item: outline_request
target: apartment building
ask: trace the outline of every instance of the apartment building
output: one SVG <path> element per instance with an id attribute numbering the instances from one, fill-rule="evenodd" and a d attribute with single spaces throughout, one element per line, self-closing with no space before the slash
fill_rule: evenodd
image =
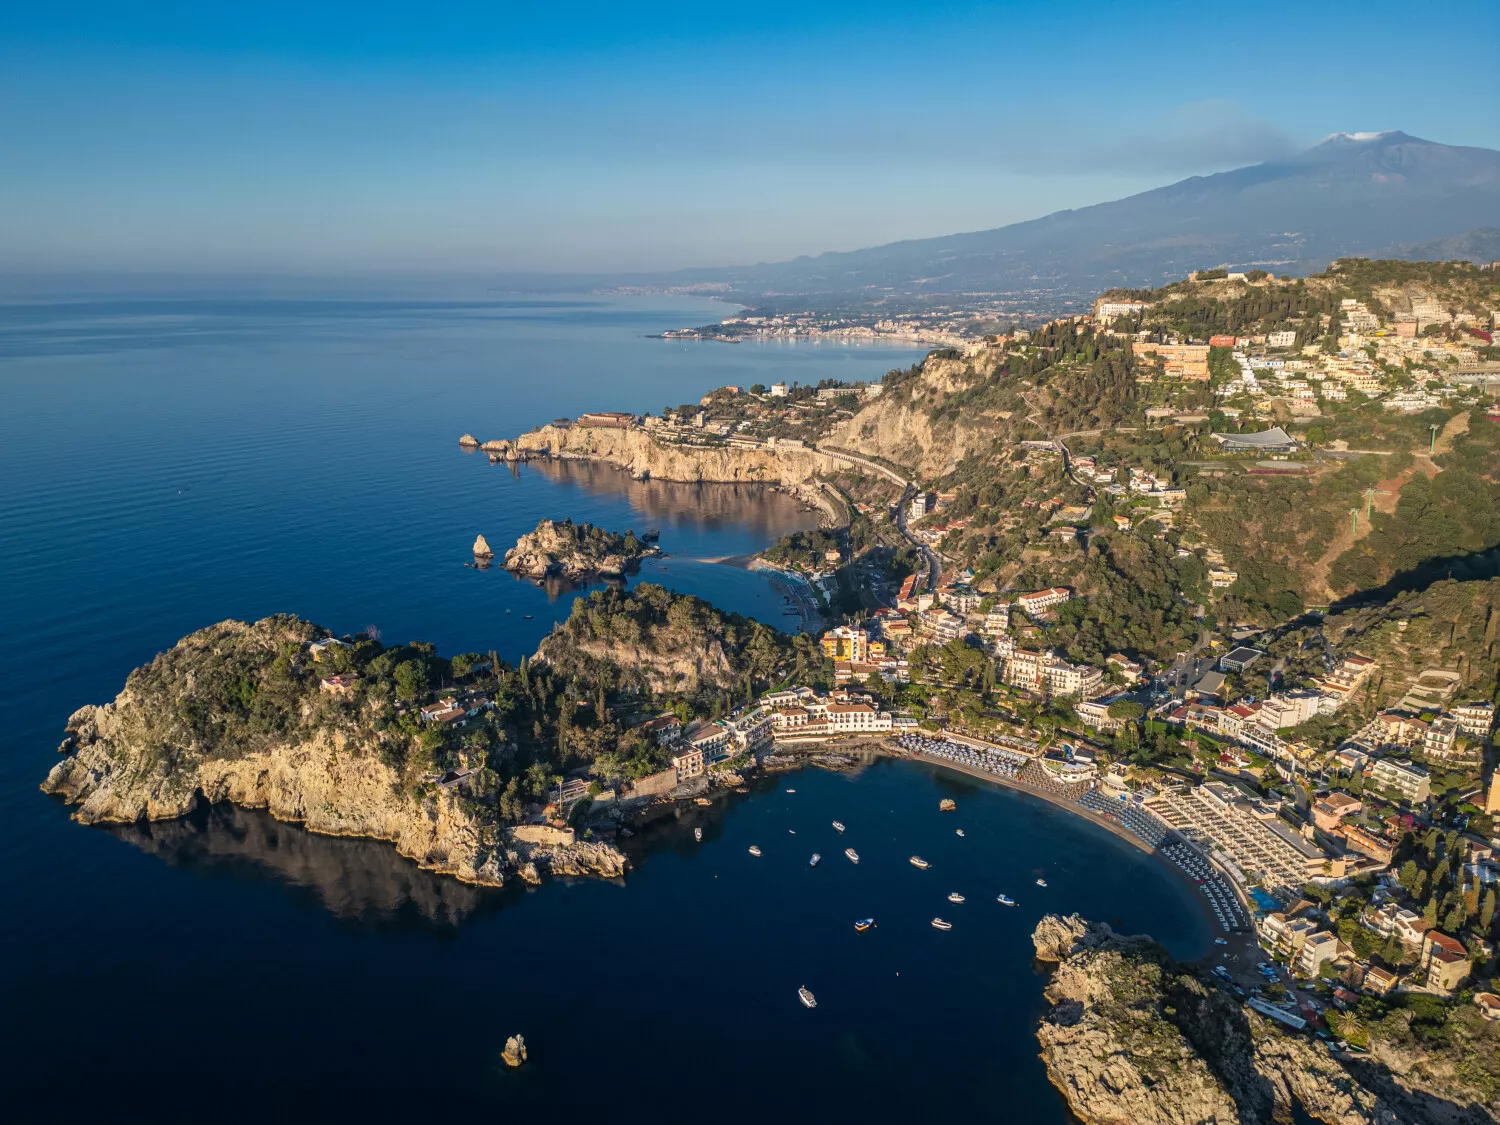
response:
<path id="1" fill-rule="evenodd" d="M 1014 603 L 1026 613 L 1034 615 L 1067 602 L 1072 599 L 1072 590 L 1062 587 L 1056 587 L 1048 589 L 1019 595 Z"/>
<path id="2" fill-rule="evenodd" d="M 1456 721 L 1461 732 L 1475 738 L 1482 739 L 1488 735 L 1493 726 L 1495 717 L 1495 705 L 1491 702 L 1475 702 L 1461 704 L 1453 707 L 1450 712 Z"/>
<path id="3" fill-rule="evenodd" d="M 823 634 L 820 643 L 824 656 L 835 661 L 866 662 L 869 657 L 869 635 L 864 629 L 847 626 L 839 626 Z"/>
<path id="4" fill-rule="evenodd" d="M 1071 664 L 1049 651 L 1043 652 L 1015 649 L 1005 664 L 1004 682 L 1048 696 L 1073 695 L 1084 699 L 1098 693 L 1102 685 L 1102 671 L 1092 666 Z"/>
<path id="5" fill-rule="evenodd" d="M 1373 783 L 1380 787 L 1394 792 L 1407 802 L 1414 805 L 1426 803 L 1430 795 L 1430 777 L 1426 770 L 1408 761 L 1385 758 L 1375 761 L 1370 775 Z"/>
<path id="6" fill-rule="evenodd" d="M 1193 381 L 1209 381 L 1208 359 L 1210 349 L 1208 345 L 1173 343 L 1153 343 L 1137 341 L 1132 344 L 1132 355 L 1139 359 L 1155 359 L 1161 361 L 1165 377 Z"/>
<path id="7" fill-rule="evenodd" d="M 1307 936 L 1293 963 L 1294 970 L 1303 976 L 1309 978 L 1316 977 L 1323 964 L 1333 961 L 1339 956 L 1340 944 L 1337 935 L 1329 931 L 1318 931 Z"/>

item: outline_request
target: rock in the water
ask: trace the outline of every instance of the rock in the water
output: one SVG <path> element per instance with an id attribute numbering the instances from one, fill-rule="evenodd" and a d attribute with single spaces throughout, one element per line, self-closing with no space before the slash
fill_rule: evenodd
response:
<path id="1" fill-rule="evenodd" d="M 574 524 L 571 520 L 557 521 L 542 519 L 534 532 L 522 536 L 505 556 L 504 565 L 509 570 L 536 579 L 558 576 L 575 580 L 597 577 L 621 578 L 638 566 L 642 558 L 659 553 L 657 549 L 644 544 L 632 534 L 620 535 L 586 524 Z"/>
<path id="2" fill-rule="evenodd" d="M 473 553 L 477 558 L 488 559 L 494 557 L 494 553 L 483 534 L 479 534 L 476 538 L 473 548 Z"/>
<path id="3" fill-rule="evenodd" d="M 481 444 L 472 434 L 466 433 L 459 439 L 459 446 L 467 448 L 476 448 Z"/>
<path id="4" fill-rule="evenodd" d="M 940 801 L 940 811 L 956 811 L 956 801 L 951 798 L 945 798 Z"/>
<path id="5" fill-rule="evenodd" d="M 508 1066 L 519 1067 L 527 1060 L 528 1054 L 523 1035 L 517 1034 L 508 1039 L 501 1058 Z"/>

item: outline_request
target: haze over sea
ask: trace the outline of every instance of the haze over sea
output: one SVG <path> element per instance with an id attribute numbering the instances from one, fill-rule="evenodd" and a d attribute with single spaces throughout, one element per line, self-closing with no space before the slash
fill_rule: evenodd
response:
<path id="1" fill-rule="evenodd" d="M 108 300 L 0 306 L 0 617 L 7 643 L 0 649 L 0 1068 L 16 1120 L 417 1120 L 478 1114 L 584 1113 L 627 1122 L 704 1116 L 738 1123 L 794 1110 L 799 1118 L 886 1120 L 938 1110 L 1062 1122 L 1067 1116 L 1038 1063 L 1031 1025 L 1041 1001 L 1028 934 L 1043 910 L 1080 910 L 1196 954 L 1209 935 L 1189 889 L 1105 831 L 1035 800 L 911 763 L 882 761 L 850 776 L 805 771 L 641 837 L 625 884 L 550 882 L 536 890 L 471 888 L 421 872 L 383 843 L 318 838 L 255 813 L 224 809 L 148 829 L 85 830 L 37 790 L 71 711 L 113 698 L 128 671 L 192 630 L 222 619 L 289 611 L 344 633 L 375 624 L 389 641 L 432 640 L 446 653 L 494 648 L 510 660 L 530 651 L 573 600 L 463 563 L 478 531 L 500 551 L 545 515 L 660 532 L 669 558 L 642 575 L 780 625 L 781 602 L 760 575 L 700 560 L 750 553 L 813 519 L 788 498 L 751 489 L 635 484 L 616 474 L 527 465 L 515 473 L 458 450 L 457 436 L 503 437 L 584 409 L 660 410 L 727 383 L 875 378 L 919 353 L 865 346 L 683 344 L 646 338 L 663 328 L 718 319 L 724 307 L 691 297 L 481 300 Z M 526 1034 L 535 1063 L 516 1074 L 496 1069 L 497 1050 L 517 1030 Z M 802 983 L 819 995 L 815 1012 L 796 1003 Z M 855 936 L 851 921 L 873 913 L 877 929 Z M 957 817 L 936 814 L 943 795 L 958 798 Z M 934 861 L 924 874 L 904 862 L 915 851 Z M 955 921 L 948 934 L 927 925 L 935 913 Z M 865 861 L 854 868 L 839 853 L 852 843 Z"/>

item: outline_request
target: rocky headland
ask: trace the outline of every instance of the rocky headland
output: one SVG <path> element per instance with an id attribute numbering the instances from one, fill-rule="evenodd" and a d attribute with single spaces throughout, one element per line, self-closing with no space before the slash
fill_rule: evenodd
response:
<path id="1" fill-rule="evenodd" d="M 624 873 L 626 858 L 608 842 L 582 841 L 570 846 L 516 841 L 492 802 L 482 799 L 475 784 L 445 783 L 419 728 L 394 721 L 390 703 L 376 694 L 361 698 L 356 674 L 326 678 L 308 656 L 308 646 L 328 639 L 326 631 L 292 617 L 280 615 L 251 624 L 232 620 L 200 630 L 131 674 L 114 702 L 80 708 L 68 721 L 62 757 L 41 786 L 74 807 L 73 817 L 84 824 L 159 821 L 183 818 L 203 800 L 260 809 L 317 833 L 385 840 L 422 867 L 472 883 L 498 885 L 512 875 L 534 880 L 546 871 L 614 877 Z M 480 769 L 463 775 L 482 780 Z"/>
<path id="2" fill-rule="evenodd" d="M 570 520 L 556 521 L 543 518 L 533 532 L 523 535 L 505 555 L 504 567 L 513 572 L 538 580 L 555 577 L 578 581 L 596 578 L 622 578 L 639 568 L 642 559 L 660 554 L 659 548 L 644 543 L 631 532 L 621 535 L 585 523 L 575 524 Z"/>
<path id="3" fill-rule="evenodd" d="M 1328 1125 L 1417 1122 L 1463 1125 L 1494 1120 L 1493 1109 L 1477 1102 L 1457 1085 L 1435 1088 L 1372 1060 L 1332 1055 L 1309 1034 L 1284 1032 L 1279 1025 L 1245 1007 L 1198 972 L 1179 964 L 1151 938 L 1118 936 L 1106 925 L 1072 916 L 1047 915 L 1032 934 L 1038 960 L 1056 963 L 1045 993 L 1050 1005 L 1036 1032 L 1049 1078 L 1084 1125 L 1176 1125 L 1258 1123 L 1291 1120 L 1294 1108 Z"/>

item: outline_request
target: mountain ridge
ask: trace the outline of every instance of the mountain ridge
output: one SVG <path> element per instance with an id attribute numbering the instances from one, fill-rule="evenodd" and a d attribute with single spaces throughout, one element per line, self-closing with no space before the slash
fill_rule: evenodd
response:
<path id="1" fill-rule="evenodd" d="M 1000 227 L 799 257 L 782 262 L 676 272 L 675 280 L 726 283 L 740 297 L 859 297 L 881 301 L 986 295 L 1052 288 L 1075 298 L 1116 285 L 1139 285 L 1172 279 L 1201 268 L 1223 266 L 1259 267 L 1303 275 L 1345 256 L 1398 257 L 1411 248 L 1500 225 L 1500 152 L 1471 146 L 1451 146 L 1391 131 L 1375 134 L 1335 134 L 1307 150 L 1282 159 L 1186 179 L 1120 199 L 1057 212 Z"/>

